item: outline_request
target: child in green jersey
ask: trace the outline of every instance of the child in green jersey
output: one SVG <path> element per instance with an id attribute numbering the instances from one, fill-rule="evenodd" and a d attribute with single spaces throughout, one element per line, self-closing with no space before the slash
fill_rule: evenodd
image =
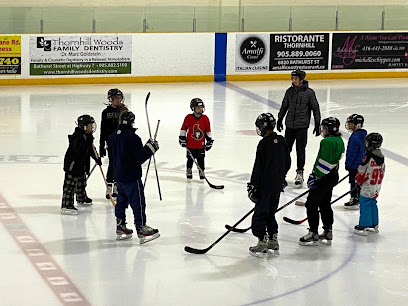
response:
<path id="1" fill-rule="evenodd" d="M 332 240 L 333 211 L 330 204 L 331 200 L 333 187 L 337 184 L 339 179 L 338 170 L 338 165 L 341 158 L 345 151 L 344 144 L 339 131 L 340 121 L 334 117 L 330 117 L 323 120 L 321 124 L 322 135 L 324 138 L 320 143 L 320 148 L 314 165 L 313 170 L 308 179 L 309 194 L 305 204 L 307 211 L 307 215 L 310 229 L 308 234 L 300 238 L 299 245 L 317 245 L 319 240 L 322 243 L 330 245 Z M 322 235 L 318 235 L 319 215 L 319 209 L 320 211 L 324 231 Z"/>

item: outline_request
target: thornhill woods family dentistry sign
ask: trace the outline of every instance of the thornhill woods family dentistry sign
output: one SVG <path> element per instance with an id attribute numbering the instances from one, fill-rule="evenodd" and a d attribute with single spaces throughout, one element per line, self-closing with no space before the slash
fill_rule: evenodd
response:
<path id="1" fill-rule="evenodd" d="M 55 35 L 45 36 L 30 36 L 29 44 L 30 66 L 30 75 L 48 75 L 52 76 L 59 75 L 117 74 L 131 74 L 132 39 L 131 35 L 80 35 L 73 36 Z"/>

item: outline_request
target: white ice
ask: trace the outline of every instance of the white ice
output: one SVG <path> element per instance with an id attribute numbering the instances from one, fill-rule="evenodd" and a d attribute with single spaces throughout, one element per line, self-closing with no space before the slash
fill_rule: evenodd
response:
<path id="1" fill-rule="evenodd" d="M 89 303 L 95 305 L 240 305 L 244 304 L 283 305 L 408 305 L 408 299 L 408 187 L 408 139 L 407 135 L 408 111 L 408 82 L 404 79 L 371 80 L 310 81 L 319 101 L 322 117 L 335 116 L 340 119 L 345 144 L 348 136 L 343 124 L 349 114 L 358 113 L 365 117 L 365 128 L 370 132 L 380 132 L 384 138 L 383 148 L 386 158 L 386 173 L 378 202 L 381 232 L 364 237 L 353 234 L 353 228 L 358 222 L 359 212 L 343 210 L 348 196 L 335 204 L 334 240 L 332 246 L 304 247 L 298 245 L 298 239 L 307 233 L 307 221 L 301 225 L 291 225 L 282 220 L 283 215 L 298 220 L 306 217 L 305 208 L 292 205 L 278 212 L 280 255 L 264 260 L 250 256 L 247 249 L 258 240 L 249 231 L 244 234 L 231 233 L 204 255 L 187 254 L 183 247 L 207 248 L 225 232 L 224 224 L 234 224 L 254 207 L 246 195 L 246 185 L 254 162 L 256 146 L 260 138 L 256 135 L 254 121 L 260 113 L 269 111 L 276 117 L 285 91 L 291 82 L 236 82 L 223 84 L 201 83 L 4 87 L 0 88 L 0 193 Z M 95 201 L 92 207 L 80 207 L 78 216 L 60 215 L 63 178 L 62 162 L 68 143 L 67 135 L 73 133 L 76 118 L 83 114 L 91 114 L 99 124 L 108 89 L 119 87 L 127 97 L 125 102 L 136 115 L 137 132 L 145 142 L 148 134 L 144 103 L 147 92 L 151 92 L 148 108 L 151 128 L 155 130 L 157 119 L 161 120 L 158 136 L 160 147 L 156 157 L 163 201 L 159 201 L 156 177 L 151 166 L 146 188 L 148 224 L 159 229 L 162 237 L 144 245 L 139 245 L 136 237 L 125 241 L 116 241 L 114 208 L 105 197 L 105 189 L 100 170 L 96 169 L 88 181 L 87 194 Z M 50 283 L 40 275 L 26 254 L 11 236 L 14 230 L 0 224 L 0 305 L 54 305 L 60 303 Z M 178 135 L 184 116 L 190 112 L 189 100 L 199 96 L 205 103 L 205 112 L 211 120 L 214 146 L 206 155 L 206 174 L 211 183 L 225 186 L 225 190 L 214 190 L 199 179 L 195 166 L 193 170 L 194 180 L 189 184 L 185 178 L 185 151 L 178 145 Z M 281 196 L 280 206 L 307 190 L 294 188 L 296 156 L 292 151 L 292 168 L 288 174 L 289 186 Z M 308 135 L 307 157 L 305 175 L 309 174 L 319 148 L 320 137 L 314 137 L 310 127 Z M 344 182 L 334 189 L 333 199 L 348 191 L 348 182 Z M 127 212 L 128 226 L 134 229 L 130 207 Z M 244 228 L 250 226 L 250 216 L 238 226 Z M 342 159 L 340 177 L 346 176 Z M 5 217 L 0 202 L 0 220 Z M 95 144 L 100 142 L 97 128 Z"/>

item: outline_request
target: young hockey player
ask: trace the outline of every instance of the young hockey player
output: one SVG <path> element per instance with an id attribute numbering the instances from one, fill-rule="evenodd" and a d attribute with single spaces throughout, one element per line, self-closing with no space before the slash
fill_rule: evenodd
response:
<path id="1" fill-rule="evenodd" d="M 279 249 L 278 238 L 278 225 L 275 218 L 275 214 L 279 203 L 280 194 L 282 190 L 286 174 L 290 168 L 291 163 L 289 149 L 283 136 L 278 135 L 273 131 L 277 120 L 269 113 L 262 113 L 255 121 L 256 130 L 259 136 L 263 137 L 259 142 L 257 148 L 255 161 L 250 181 L 247 186 L 248 196 L 255 204 L 255 210 L 252 219 L 252 234 L 258 238 L 258 245 L 249 248 L 249 253 L 254 256 L 259 257 L 264 257 L 268 255 L 268 250 L 273 250 L 277 254 Z"/>
<path id="2" fill-rule="evenodd" d="M 100 157 L 98 158 L 95 156 L 93 148 L 93 142 L 94 138 L 92 134 L 95 130 L 96 126 L 94 118 L 88 115 L 83 115 L 77 118 L 77 127 L 72 135 L 68 135 L 69 145 L 64 158 L 64 166 L 65 176 L 63 188 L 63 193 L 61 209 L 61 214 L 77 214 L 77 210 L 74 205 L 74 194 L 76 194 L 76 199 L 78 204 L 88 205 L 92 205 L 92 200 L 86 195 L 86 174 L 88 174 L 90 169 L 90 156 L 94 159 L 98 165 L 102 165 Z"/>
<path id="3" fill-rule="evenodd" d="M 367 134 L 366 130 L 362 128 L 364 123 L 364 119 L 362 115 L 354 114 L 348 117 L 345 124 L 346 129 L 352 133 L 348 141 L 347 149 L 346 154 L 345 169 L 349 172 L 349 180 L 351 191 L 350 195 L 351 195 L 350 201 L 344 204 L 345 209 L 359 209 L 359 192 L 357 187 L 356 189 L 355 178 L 357 173 L 357 169 L 361 163 L 363 157 L 365 153 L 365 146 L 364 141 Z"/>
<path id="4" fill-rule="evenodd" d="M 344 152 L 344 144 L 339 131 L 340 121 L 334 117 L 330 117 L 323 120 L 321 124 L 322 134 L 324 138 L 320 143 L 320 147 L 312 172 L 309 176 L 308 181 L 309 192 L 306 203 L 305 203 L 309 225 L 309 233 L 299 239 L 299 245 L 317 245 L 319 240 L 324 244 L 331 244 L 333 236 L 332 235 L 333 213 L 330 203 L 332 195 L 333 187 L 338 183 L 339 177 L 338 172 L 339 162 Z M 319 209 L 321 217 L 324 231 L 322 235 L 318 235 L 319 215 Z"/>
<path id="5" fill-rule="evenodd" d="M 150 241 L 159 237 L 160 235 L 158 230 L 146 225 L 145 198 L 143 185 L 141 180 L 142 174 L 142 170 L 141 165 L 155 153 L 159 148 L 157 140 L 149 139 L 144 147 L 142 144 L 141 138 L 135 134 L 136 129 L 133 127 L 135 119 L 135 115 L 129 111 L 123 111 L 119 118 L 119 124 L 117 129 L 108 139 L 108 151 L 114 170 L 114 176 L 118 189 L 117 203 L 115 207 L 115 213 L 117 226 L 116 231 L 118 240 L 130 238 L 133 232 L 131 229 L 126 228 L 126 208 L 130 205 L 133 211 L 134 217 L 134 222 L 139 240 L 141 244 Z"/>
<path id="6" fill-rule="evenodd" d="M 292 86 L 287 89 L 278 115 L 277 129 L 280 133 L 283 129 L 283 119 L 286 115 L 285 123 L 286 127 L 285 134 L 285 139 L 288 145 L 290 151 L 292 151 L 293 144 L 296 140 L 297 167 L 295 181 L 295 188 L 302 188 L 304 180 L 303 176 L 305 161 L 305 151 L 307 143 L 307 131 L 309 127 L 311 115 L 313 111 L 314 123 L 314 128 L 313 132 L 316 136 L 320 136 L 320 120 L 321 118 L 319 104 L 316 98 L 315 92 L 309 87 L 309 83 L 305 80 L 306 74 L 304 71 L 298 69 L 291 72 Z M 287 185 L 286 180 L 284 185 Z"/>
<path id="7" fill-rule="evenodd" d="M 205 168 L 205 151 L 209 151 L 212 147 L 214 141 L 212 138 L 209 118 L 203 114 L 205 106 L 203 101 L 199 98 L 193 98 L 190 103 L 190 107 L 193 112 L 192 114 L 188 114 L 185 118 L 180 131 L 179 139 L 179 143 L 182 147 L 186 147 L 197 160 L 197 162 L 203 172 L 199 172 L 200 180 L 205 178 L 204 170 Z M 187 168 L 186 175 L 187 179 L 192 179 L 192 168 L 194 161 L 187 151 Z"/>
<path id="8" fill-rule="evenodd" d="M 385 171 L 384 157 L 380 149 L 383 139 L 379 133 L 371 133 L 366 136 L 365 142 L 367 153 L 363 158 L 362 164 L 358 168 L 358 172 L 356 176 L 356 182 L 361 189 L 360 194 L 360 213 L 359 224 L 355 226 L 354 233 L 366 236 L 368 231 L 379 233 L 378 227 L 379 221 L 378 215 L 377 198 L 379 194 Z"/>
<path id="9" fill-rule="evenodd" d="M 101 158 L 106 156 L 106 145 L 108 138 L 116 129 L 118 125 L 118 119 L 121 112 L 128 109 L 124 103 L 124 94 L 117 88 L 108 90 L 107 97 L 109 103 L 102 113 L 101 117 L 100 136 L 100 140 L 99 153 Z M 115 197 L 117 196 L 117 188 L 114 182 L 114 174 L 113 167 L 110 161 L 109 162 L 106 178 L 108 185 L 108 190 L 106 190 L 106 199 L 110 199 L 109 192 Z"/>

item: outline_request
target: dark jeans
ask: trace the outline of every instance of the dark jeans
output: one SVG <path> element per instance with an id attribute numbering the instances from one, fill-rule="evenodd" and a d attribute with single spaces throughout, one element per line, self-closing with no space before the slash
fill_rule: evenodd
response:
<path id="1" fill-rule="evenodd" d="M 307 215 L 310 229 L 313 233 L 318 231 L 319 221 L 319 208 L 323 225 L 323 229 L 327 231 L 331 229 L 334 221 L 333 216 L 333 211 L 330 204 L 332 195 L 333 188 L 337 184 L 339 176 L 338 175 L 337 169 L 331 172 L 322 178 L 318 182 L 318 187 L 310 190 L 305 205 L 307 211 Z"/>
<path id="2" fill-rule="evenodd" d="M 189 150 L 192 154 L 195 159 L 196 159 L 198 164 L 203 171 L 204 171 L 205 167 L 205 161 L 204 163 L 205 153 L 205 149 L 190 149 L 189 147 Z M 187 151 L 187 168 L 192 168 L 194 161 L 190 156 L 190 155 Z"/>
<path id="3" fill-rule="evenodd" d="M 352 198 L 359 198 L 359 192 L 358 188 L 356 188 L 355 178 L 357 174 L 358 170 L 356 169 L 350 169 L 349 172 L 349 180 L 351 193 L 350 193 Z"/>
<path id="4" fill-rule="evenodd" d="M 285 139 L 288 145 L 289 150 L 291 153 L 293 145 L 296 139 L 297 166 L 297 170 L 304 170 L 305 160 L 305 150 L 307 143 L 307 128 L 301 129 L 293 129 L 286 127 L 285 134 Z"/>
<path id="5" fill-rule="evenodd" d="M 117 202 L 115 206 L 115 216 L 123 221 L 123 225 L 126 219 L 126 209 L 130 203 L 134 216 L 134 223 L 137 229 L 146 224 L 145 203 L 145 198 L 143 185 L 140 178 L 139 180 L 128 183 L 116 182 L 118 189 L 118 193 Z"/>
<path id="6" fill-rule="evenodd" d="M 268 233 L 271 238 L 273 234 L 278 233 L 278 225 L 275 218 L 275 214 L 279 203 L 280 192 L 276 193 L 262 193 L 259 202 L 255 206 L 255 210 L 252 218 L 252 222 L 251 226 L 253 235 L 261 239 Z"/>

